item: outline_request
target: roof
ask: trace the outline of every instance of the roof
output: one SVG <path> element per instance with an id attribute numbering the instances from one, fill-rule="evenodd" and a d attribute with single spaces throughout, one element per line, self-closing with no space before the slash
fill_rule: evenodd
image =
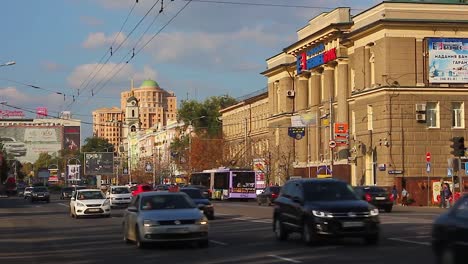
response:
<path id="1" fill-rule="evenodd" d="M 75 191 L 78 191 L 76 192 L 89 191 L 96 191 L 103 192 L 99 189 L 79 189 Z"/>
<path id="2" fill-rule="evenodd" d="M 160 191 L 147 191 L 149 192 L 144 192 L 137 194 L 141 196 L 141 197 L 154 196 L 159 196 L 164 195 L 164 196 L 177 194 L 181 195 L 185 195 L 185 193 L 179 192 Z"/>
<path id="3" fill-rule="evenodd" d="M 140 88 L 160 88 L 159 84 L 155 81 L 150 79 L 146 80 L 144 80 L 141 85 Z"/>

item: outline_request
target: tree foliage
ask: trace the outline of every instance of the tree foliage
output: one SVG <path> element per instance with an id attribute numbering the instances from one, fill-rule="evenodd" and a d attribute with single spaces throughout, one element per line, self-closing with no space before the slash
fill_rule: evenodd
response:
<path id="1" fill-rule="evenodd" d="M 114 150 L 113 146 L 107 139 L 98 137 L 89 137 L 85 139 L 84 144 L 81 149 L 82 152 L 114 152 Z"/>

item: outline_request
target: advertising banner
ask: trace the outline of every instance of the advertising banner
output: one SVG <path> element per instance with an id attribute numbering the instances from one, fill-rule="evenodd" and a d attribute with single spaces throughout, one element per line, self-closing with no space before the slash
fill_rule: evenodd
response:
<path id="1" fill-rule="evenodd" d="M 68 169 L 67 173 L 68 173 L 67 179 L 70 180 L 79 180 L 80 178 L 80 169 L 81 165 L 77 164 L 75 165 L 67 165 Z"/>
<path id="2" fill-rule="evenodd" d="M 114 152 L 103 152 L 101 153 L 84 153 L 84 162 L 85 160 L 84 174 L 89 175 L 112 175 L 114 172 Z"/>
<path id="3" fill-rule="evenodd" d="M 267 165 L 266 164 L 265 159 L 254 159 L 253 162 L 254 167 L 253 169 L 255 173 L 255 180 L 257 192 L 257 194 L 261 193 L 261 189 L 263 189 L 266 187 L 266 183 L 265 174 L 267 169 Z"/>
<path id="4" fill-rule="evenodd" d="M 71 151 L 79 150 L 80 148 L 80 126 L 66 126 L 64 128 L 63 145 L 64 149 L 73 150 Z"/>
<path id="5" fill-rule="evenodd" d="M 4 146 L 5 151 L 9 154 L 13 155 L 16 159 L 23 163 L 28 162 L 34 163 L 38 158 L 40 154 L 45 152 L 52 155 L 62 149 L 62 139 L 63 133 L 61 127 L 57 126 L 43 127 L 17 126 L 11 126 L 7 127 L 0 127 L 0 141 Z"/>
<path id="6" fill-rule="evenodd" d="M 429 75 L 429 83 L 468 83 L 468 39 L 454 38 L 429 38 L 428 43 L 429 59 L 428 63 Z"/>

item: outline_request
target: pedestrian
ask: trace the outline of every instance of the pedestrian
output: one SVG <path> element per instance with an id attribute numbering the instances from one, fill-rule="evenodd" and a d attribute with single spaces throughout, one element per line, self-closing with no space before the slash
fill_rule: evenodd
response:
<path id="1" fill-rule="evenodd" d="M 392 190 L 393 204 L 395 205 L 397 204 L 398 196 L 398 191 L 396 187 L 396 185 L 394 185 Z"/>
<path id="2" fill-rule="evenodd" d="M 440 182 L 440 187 L 439 196 L 440 202 L 439 207 L 441 208 L 445 208 L 446 204 L 445 203 L 445 198 L 444 189 L 446 188 L 444 182 L 442 178 Z"/>
<path id="3" fill-rule="evenodd" d="M 448 183 L 445 183 L 444 186 L 444 196 L 446 208 L 450 208 L 450 198 L 452 197 L 452 193 L 450 189 L 450 187 Z"/>
<path id="4" fill-rule="evenodd" d="M 406 191 L 405 187 L 403 187 L 402 192 L 402 206 L 407 206 L 408 204 L 408 198 L 409 194 L 407 190 Z"/>

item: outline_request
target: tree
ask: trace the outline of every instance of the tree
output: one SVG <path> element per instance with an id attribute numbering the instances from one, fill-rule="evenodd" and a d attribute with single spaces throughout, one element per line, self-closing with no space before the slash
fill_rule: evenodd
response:
<path id="1" fill-rule="evenodd" d="M 98 137 L 89 137 L 85 139 L 84 144 L 81 149 L 82 152 L 114 152 L 114 148 L 113 146 L 107 139 Z"/>
<path id="2" fill-rule="evenodd" d="M 226 163 L 224 157 L 223 149 L 224 141 L 221 137 L 205 138 L 197 136 L 192 138 L 191 148 L 190 155 L 190 162 L 189 166 L 191 167 L 192 171 L 201 171 L 205 169 L 210 169 L 218 167 L 223 165 Z"/>

